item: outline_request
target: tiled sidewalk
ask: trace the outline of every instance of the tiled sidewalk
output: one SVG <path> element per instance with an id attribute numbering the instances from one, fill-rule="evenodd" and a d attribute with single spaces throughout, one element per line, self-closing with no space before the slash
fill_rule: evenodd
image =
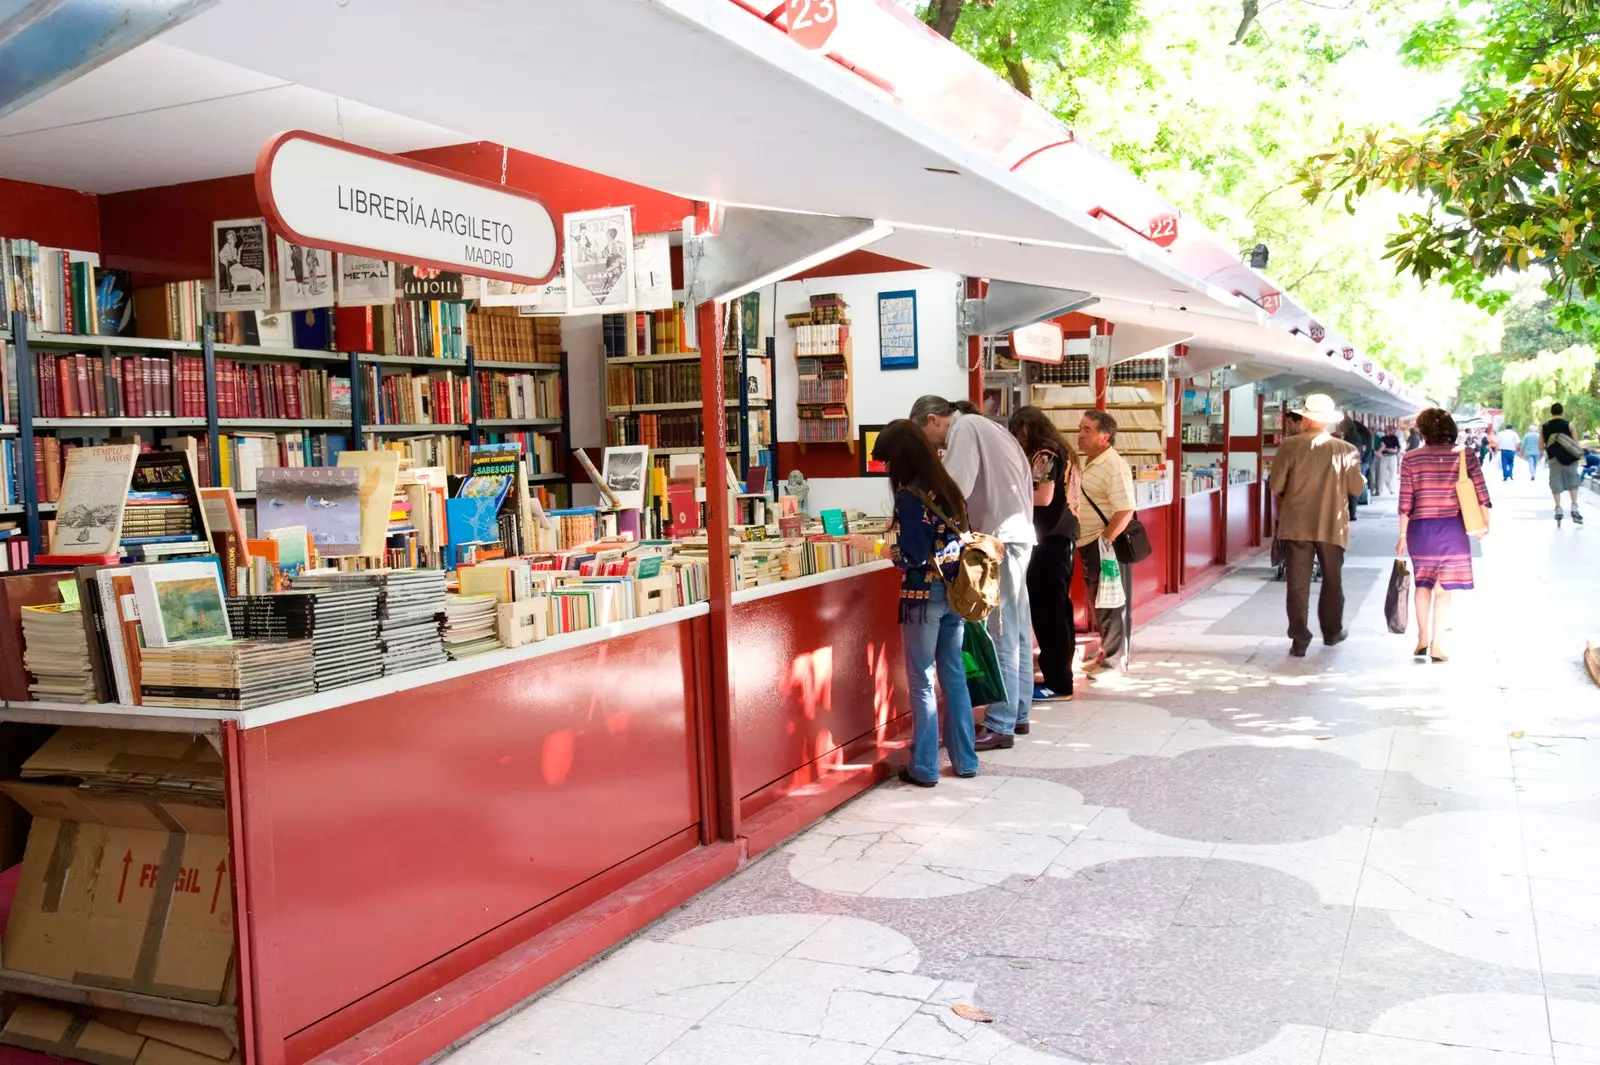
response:
<path id="1" fill-rule="evenodd" d="M 889 784 L 868 793 L 453 1053 L 450 1065 L 724 1065 L 1038 1065 L 1075 1061 L 1146 1065 L 1508 1065 L 1600 1063 L 1600 699 L 1578 662 L 1588 626 L 1600 630 L 1600 529 L 1554 529 L 1547 497 L 1523 480 L 1507 491 L 1496 481 L 1495 530 L 1477 567 L 1480 591 L 1460 598 L 1449 665 L 1413 664 L 1410 640 L 1384 631 L 1381 606 L 1397 521 L 1383 501 L 1363 511 L 1349 561 L 1351 641 L 1288 659 L 1280 586 L 1264 568 L 1245 568 L 1139 634 L 1131 676 L 1083 686 L 1078 702 L 1037 708 L 1033 735 L 985 758 L 982 776 L 966 782 L 948 776 L 932 792 Z M 965 1019 L 954 1006 L 986 1010 L 993 1023 Z"/>

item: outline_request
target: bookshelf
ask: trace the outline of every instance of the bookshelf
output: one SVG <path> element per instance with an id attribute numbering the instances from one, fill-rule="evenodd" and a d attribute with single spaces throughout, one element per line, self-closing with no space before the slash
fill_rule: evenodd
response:
<path id="1" fill-rule="evenodd" d="M 1171 500 L 1173 474 L 1167 455 L 1166 414 L 1170 400 L 1166 358 L 1138 358 L 1108 368 L 1104 407 L 1119 422 L 1115 448 L 1128 461 L 1134 476 L 1136 505 L 1141 509 L 1164 505 Z M 1066 354 L 1061 364 L 1031 364 L 1028 391 L 1031 403 L 1042 410 L 1070 441 L 1074 439 L 1085 411 L 1098 408 L 1093 366 L 1087 353 Z"/>
<path id="2" fill-rule="evenodd" d="M 223 461 L 222 451 L 251 438 L 277 448 L 281 465 L 329 465 L 354 442 L 356 447 L 435 445 L 430 454 L 465 454 L 466 445 L 537 436 L 544 457 L 528 480 L 552 506 L 570 499 L 570 480 L 565 469 L 569 428 L 565 353 L 560 352 L 557 322 L 555 361 L 548 359 L 550 336 L 540 339 L 539 359 L 499 358 L 478 365 L 469 344 L 462 359 L 217 342 L 214 322 L 205 322 L 196 341 L 30 331 L 25 314 L 16 311 L 8 328 L 0 331 L 16 395 L 9 398 L 11 424 L 0 425 L 0 439 L 8 490 L 15 485 L 15 499 L 0 502 L 0 517 L 22 516 L 32 549 L 40 550 L 41 517 L 56 509 L 39 491 L 59 492 L 60 442 L 101 443 L 134 435 L 159 447 L 172 433 L 196 440 L 200 484 L 219 485 L 234 466 Z M 447 420 L 373 421 L 374 405 L 362 386 L 370 380 L 381 388 L 386 380 L 413 393 L 421 380 L 428 399 L 448 399 Z M 70 364 L 89 373 L 88 414 L 44 414 L 44 402 L 58 397 L 39 390 L 57 381 L 40 377 L 46 369 L 58 371 Z M 106 414 L 144 396 L 138 384 L 123 392 L 123 369 L 144 365 L 171 367 L 170 377 L 154 376 L 157 401 L 184 412 L 133 416 Z M 518 379 L 519 395 L 538 395 L 547 408 L 538 416 L 480 417 L 480 410 L 495 410 L 490 389 L 510 378 Z M 41 470 L 46 452 L 55 453 L 55 483 L 21 473 Z M 503 329 L 498 354 L 510 354 L 503 343 L 538 327 L 531 319 L 525 330 Z M 252 505 L 256 494 L 235 484 L 236 499 Z M 84 398 L 82 378 L 74 381 L 74 401 Z M 309 414 L 334 416 L 289 416 L 291 405 Z M 236 402 L 252 409 L 228 417 Z M 469 335 L 477 314 L 465 314 Z M 541 388 L 523 387 L 522 382 L 546 382 Z"/>
<path id="3" fill-rule="evenodd" d="M 810 443 L 845 443 L 854 453 L 856 440 L 853 394 L 853 351 L 847 305 L 839 294 L 818 294 L 810 297 L 810 309 L 804 313 L 787 315 L 785 320 L 795 333 L 795 354 L 797 369 L 798 442 L 803 453 Z"/>

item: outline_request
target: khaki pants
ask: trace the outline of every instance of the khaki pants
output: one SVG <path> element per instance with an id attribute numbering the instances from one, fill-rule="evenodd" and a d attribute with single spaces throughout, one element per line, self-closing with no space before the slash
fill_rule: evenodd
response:
<path id="1" fill-rule="evenodd" d="M 1342 569 L 1346 548 L 1325 542 L 1282 540 L 1280 546 L 1286 572 L 1287 589 L 1286 602 L 1289 625 L 1288 634 L 1295 643 L 1309 643 L 1313 635 L 1308 625 L 1310 590 L 1313 571 L 1313 557 L 1320 559 L 1323 576 L 1318 604 L 1319 621 L 1324 639 L 1336 636 L 1343 631 L 1344 595 L 1342 585 Z"/>

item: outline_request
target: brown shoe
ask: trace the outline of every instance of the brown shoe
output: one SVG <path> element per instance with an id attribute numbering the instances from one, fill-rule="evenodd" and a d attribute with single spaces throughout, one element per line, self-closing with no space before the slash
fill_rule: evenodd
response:
<path id="1" fill-rule="evenodd" d="M 975 747 L 979 752 L 1000 749 L 1011 749 L 1014 745 L 1014 736 L 1007 734 L 1001 734 L 990 730 L 986 727 L 981 727 L 977 730 Z"/>

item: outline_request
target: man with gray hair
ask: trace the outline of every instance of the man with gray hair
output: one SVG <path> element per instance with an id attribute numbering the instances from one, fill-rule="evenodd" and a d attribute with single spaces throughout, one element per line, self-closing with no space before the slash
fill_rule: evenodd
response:
<path id="1" fill-rule="evenodd" d="M 1006 702 L 988 706 L 983 725 L 977 731 L 976 746 L 979 751 L 1012 748 L 1015 734 L 1028 734 L 1033 687 L 1032 629 L 1026 574 L 1036 537 L 1033 519 L 1033 484 L 1030 464 L 1020 445 L 1008 431 L 986 418 L 937 396 L 922 396 L 914 404 L 909 417 L 936 449 L 942 449 L 944 467 L 965 497 L 972 530 L 994 536 L 1005 546 L 999 603 L 988 619 L 1006 692 Z"/>
<path id="2" fill-rule="evenodd" d="M 1124 602 L 1121 607 L 1096 608 L 1101 575 L 1102 543 L 1113 544 L 1132 522 L 1136 509 L 1131 467 L 1114 447 L 1118 424 L 1113 416 L 1102 410 L 1087 410 L 1081 417 L 1077 439 L 1081 457 L 1080 494 L 1087 507 L 1080 507 L 1079 547 L 1087 596 L 1101 642 L 1098 654 L 1084 666 L 1089 675 L 1126 672 L 1130 663 L 1132 622 L 1132 564 L 1119 565 Z"/>

